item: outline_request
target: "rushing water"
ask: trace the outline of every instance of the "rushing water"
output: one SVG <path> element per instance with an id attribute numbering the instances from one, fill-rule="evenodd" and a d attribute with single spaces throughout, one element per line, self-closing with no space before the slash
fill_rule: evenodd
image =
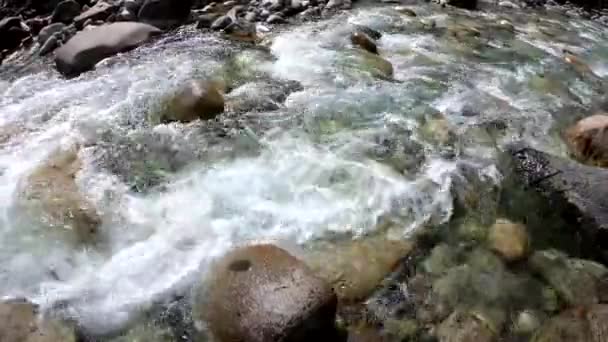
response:
<path id="1" fill-rule="evenodd" d="M 598 24 L 553 13 L 539 15 L 532 12 L 474 13 L 414 5 L 418 18 L 400 14 L 392 7 L 364 7 L 322 22 L 290 28 L 269 37 L 273 58 L 250 61 L 255 72 L 302 83 L 303 90 L 292 93 L 278 110 L 228 115 L 218 123 L 151 125 L 148 117 L 163 96 L 185 79 L 216 74 L 226 60 L 246 48 L 189 29 L 128 54 L 105 60 L 96 70 L 71 80 L 62 79 L 50 68 L 0 82 L 0 127 L 3 138 L 0 150 L 0 210 L 0 295 L 24 295 L 50 307 L 65 302 L 84 325 L 101 332 L 120 325 L 152 301 L 189 283 L 211 259 L 233 245 L 254 239 L 280 239 L 300 244 L 340 234 L 362 235 L 373 231 L 387 217 L 398 224 L 390 232 L 393 238 L 405 237 L 414 230 L 448 221 L 453 209 L 452 187 L 462 169 L 472 169 L 476 179 L 497 184 L 496 149 L 508 141 L 524 139 L 530 144 L 560 154 L 559 128 L 602 100 L 604 85 L 601 77 L 608 74 L 608 31 Z M 77 247 L 46 233 L 23 217 L 15 204 L 20 180 L 56 149 L 77 143 L 84 147 L 79 152 L 84 165 L 77 178 L 78 185 L 102 213 L 104 243 L 99 247 Z M 383 33 L 379 46 L 380 54 L 394 65 L 394 81 L 378 79 L 351 60 L 347 23 L 366 25 Z M 162 166 L 161 185 L 137 191 L 136 160 Z M 580 73 L 563 60 L 563 50 L 571 51 L 587 62 L 593 73 Z M 474 28 L 481 36 L 469 31 L 458 38 L 452 33 L 457 25 Z M 439 134 L 428 125 L 439 123 Z"/>

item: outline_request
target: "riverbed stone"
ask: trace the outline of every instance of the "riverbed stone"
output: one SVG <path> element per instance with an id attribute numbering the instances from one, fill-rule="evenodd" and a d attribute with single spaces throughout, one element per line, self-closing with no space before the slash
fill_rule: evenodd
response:
<path id="1" fill-rule="evenodd" d="M 378 54 L 376 43 L 368 35 L 360 31 L 356 31 L 350 34 L 350 40 L 352 44 L 361 48 L 371 53 Z"/>
<path id="2" fill-rule="evenodd" d="M 113 55 L 133 49 L 142 44 L 161 32 L 158 28 L 143 23 L 129 22 L 120 22 L 100 26 L 87 30 L 79 32 L 64 45 L 56 51 L 55 58 L 56 67 L 63 74 L 67 76 L 74 76 L 91 69 L 100 61 Z"/>
<path id="3" fill-rule="evenodd" d="M 565 134 L 566 142 L 572 155 L 578 160 L 584 163 L 596 166 L 608 167 L 608 115 L 604 114 L 597 114 L 585 118 L 579 121 L 574 125 L 566 130 Z"/>
<path id="4" fill-rule="evenodd" d="M 101 219 L 95 207 L 81 192 L 75 180 L 76 174 L 81 169 L 81 162 L 75 149 L 69 149 L 56 152 L 28 175 L 19 186 L 19 200 L 24 207 L 35 216 L 40 218 L 42 224 L 58 229 L 62 229 L 74 235 L 73 240 L 79 243 L 95 243 L 98 239 Z"/>
<path id="5" fill-rule="evenodd" d="M 306 263 L 326 280 L 332 284 L 341 302 L 353 302 L 364 299 L 369 295 L 394 268 L 402 258 L 406 257 L 412 250 L 413 246 L 411 242 L 406 240 L 389 240 L 380 236 L 372 236 L 353 240 L 348 240 L 324 244 L 314 247 L 306 258 Z"/>
<path id="6" fill-rule="evenodd" d="M 223 89 L 221 84 L 216 82 L 199 79 L 189 81 L 178 89 L 175 94 L 170 96 L 163 105 L 162 112 L 160 118 L 161 122 L 174 122 L 174 121 L 186 123 L 199 119 L 204 120 L 212 119 L 224 112 L 224 102 Z"/>
<path id="7" fill-rule="evenodd" d="M 473 315 L 465 311 L 456 311 L 449 316 L 445 321 L 441 323 L 437 331 L 437 335 L 439 342 L 469 342 L 473 341 L 478 342 L 488 342 L 497 341 L 497 337 L 495 335 L 489 328 L 485 326 L 483 322 Z"/>
<path id="8" fill-rule="evenodd" d="M 558 293 L 563 300 L 570 305 L 575 306 L 586 306 L 598 303 L 598 298 L 596 282 L 593 276 L 575 267 L 570 264 L 566 255 L 556 250 L 544 250 L 542 251 L 537 251 L 530 257 L 529 264 L 532 270 L 540 274 Z"/>
<path id="9" fill-rule="evenodd" d="M 65 30 L 66 26 L 65 24 L 61 23 L 54 23 L 46 26 L 40 31 L 37 39 L 40 44 L 44 44 L 49 38 L 57 33 L 61 33 Z"/>
<path id="10" fill-rule="evenodd" d="M 38 314 L 36 306 L 24 300 L 18 299 L 6 301 L 0 303 L 0 341 L 5 342 L 75 342 L 76 338 L 72 329 L 57 321 L 49 319 L 40 318 Z"/>
<path id="11" fill-rule="evenodd" d="M 588 322 L 584 318 L 583 316 L 571 311 L 563 313 L 548 320 L 534 335 L 531 340 L 533 342 L 594 342 L 591 335 Z"/>
<path id="12" fill-rule="evenodd" d="M 221 258 L 212 268 L 205 292 L 200 294 L 195 305 L 200 319 L 206 322 L 210 330 L 219 341 L 237 341 L 260 342 L 287 341 L 302 342 L 309 341 L 331 335 L 334 330 L 334 318 L 336 311 L 336 297 L 329 284 L 319 277 L 304 263 L 283 249 L 271 244 L 260 244 L 236 248 Z"/>
<path id="13" fill-rule="evenodd" d="M 72 0 L 64 0 L 59 3 L 56 7 L 52 15 L 51 22 L 59 22 L 67 24 L 71 23 L 80 13 L 81 9 L 81 5 L 77 2 Z"/>
<path id="14" fill-rule="evenodd" d="M 573 242 L 587 254 L 606 261 L 602 251 L 608 249 L 608 242 L 605 235 L 608 230 L 608 197 L 605 185 L 608 178 L 608 170 L 601 168 L 584 165 L 575 161 L 559 157 L 519 144 L 512 144 L 507 148 L 508 168 L 504 173 L 512 175 L 514 181 L 527 191 L 531 190 L 541 195 L 542 200 L 548 200 L 554 210 L 563 213 L 564 218 L 572 222 L 572 228 L 581 238 Z"/>
<path id="15" fill-rule="evenodd" d="M 193 4 L 193 0 L 146 0 L 139 11 L 138 15 L 139 21 L 164 29 L 168 29 L 176 27 L 185 22 L 188 18 Z"/>
<path id="16" fill-rule="evenodd" d="M 505 219 L 498 219 L 490 229 L 489 236 L 488 238 L 490 247 L 507 261 L 514 261 L 519 260 L 525 257 L 529 248 L 529 238 L 526 226 L 520 223 L 515 223 Z"/>

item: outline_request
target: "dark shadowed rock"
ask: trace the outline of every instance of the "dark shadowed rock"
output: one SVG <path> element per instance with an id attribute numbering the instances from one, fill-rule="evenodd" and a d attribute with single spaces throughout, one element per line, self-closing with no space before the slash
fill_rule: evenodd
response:
<path id="1" fill-rule="evenodd" d="M 443 5 L 443 3 L 456 7 L 458 7 L 470 10 L 475 10 L 477 7 L 477 0 L 442 0 L 440 1 Z"/>
<path id="2" fill-rule="evenodd" d="M 301 261 L 284 250 L 272 245 L 254 245 L 239 248 L 227 254 L 216 264 L 211 273 L 212 278 L 206 293 L 199 295 L 197 306 L 201 314 L 200 318 L 208 322 L 210 329 L 219 341 L 276 342 L 282 341 L 299 342 L 319 340 L 335 341 L 330 336 L 334 331 L 334 323 L 337 299 L 330 286 L 315 274 Z"/>
<path id="3" fill-rule="evenodd" d="M 203 14 L 198 17 L 197 27 L 198 29 L 211 28 L 212 24 L 222 15 L 215 13 L 205 13 L 207 14 Z"/>
<path id="4" fill-rule="evenodd" d="M 203 80 L 192 80 L 183 86 L 163 104 L 162 112 L 160 118 L 161 122 L 171 122 L 175 121 L 182 122 L 190 122 L 198 119 L 207 120 L 211 119 L 224 112 L 224 99 L 222 93 L 221 85 L 214 82 L 210 82 Z"/>
<path id="5" fill-rule="evenodd" d="M 78 2 L 71 0 L 64 0 L 58 4 L 53 13 L 51 21 L 54 22 L 59 22 L 69 24 L 80 14 L 81 8 L 80 4 Z"/>
<path id="6" fill-rule="evenodd" d="M 515 179 L 528 188 L 535 190 L 551 203 L 577 230 L 589 253 L 595 253 L 607 247 L 606 233 L 608 233 L 608 170 L 584 165 L 574 161 L 559 157 L 531 148 L 514 145 L 509 147 L 509 154 Z M 596 252 L 589 250 L 594 248 Z"/>
<path id="7" fill-rule="evenodd" d="M 371 53 L 378 54 L 377 46 L 373 40 L 365 33 L 360 31 L 355 32 L 351 33 L 350 40 L 352 44 L 361 48 Z"/>
<path id="8" fill-rule="evenodd" d="M 191 8 L 193 4 L 193 0 L 146 0 L 138 13 L 139 20 L 162 29 L 169 29 L 178 26 L 184 22 L 189 18 Z"/>
<path id="9" fill-rule="evenodd" d="M 48 20 L 41 18 L 33 18 L 25 21 L 25 24 L 29 27 L 31 35 L 35 35 L 37 34 L 48 24 Z"/>
<path id="10" fill-rule="evenodd" d="M 74 18 L 74 23 L 77 28 L 81 28 L 85 26 L 84 24 L 89 20 L 93 21 L 102 20 L 106 20 L 117 8 L 117 6 L 103 1 L 99 1 L 92 7 L 81 14 Z"/>
<path id="11" fill-rule="evenodd" d="M 22 40 L 29 36 L 29 32 L 26 31 L 23 27 L 21 19 L 18 17 L 8 17 L 0 20 L 0 51 L 6 49 L 11 50 L 17 48 L 21 44 Z"/>
<path id="12" fill-rule="evenodd" d="M 56 51 L 55 58 L 57 68 L 63 75 L 70 76 L 76 75 L 93 68 L 95 64 L 104 59 L 113 55 L 130 50 L 140 45 L 148 40 L 152 37 L 161 33 L 161 31 L 155 27 L 143 23 L 127 22 L 121 22 L 101 26 L 93 29 L 79 32 L 64 45 Z"/>

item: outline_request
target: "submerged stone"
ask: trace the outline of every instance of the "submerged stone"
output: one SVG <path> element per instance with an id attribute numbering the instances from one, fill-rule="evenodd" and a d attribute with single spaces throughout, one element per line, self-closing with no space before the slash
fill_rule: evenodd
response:
<path id="1" fill-rule="evenodd" d="M 340 301 L 351 302 L 366 298 L 394 268 L 399 260 L 407 256 L 412 249 L 412 242 L 404 240 L 389 240 L 379 236 L 377 237 L 365 237 L 355 240 L 344 241 L 328 243 L 314 248 L 306 259 L 307 263 L 324 278 L 328 280 L 333 285 Z"/>
<path id="2" fill-rule="evenodd" d="M 504 219 L 500 219 L 490 228 L 489 239 L 489 243 L 491 248 L 502 256 L 506 261 L 515 261 L 521 259 L 526 256 L 529 248 L 529 239 L 526 227 L 522 224 L 518 223 L 514 223 Z"/>
<path id="3" fill-rule="evenodd" d="M 301 261 L 282 249 L 272 245 L 253 245 L 237 248 L 221 258 L 211 270 L 209 284 L 206 291 L 199 293 L 196 305 L 200 320 L 207 322 L 210 330 L 220 342 L 240 341 L 257 342 L 271 342 L 286 341 L 301 342 L 330 337 L 334 334 L 334 321 L 336 310 L 336 297 L 330 286 Z"/>
<path id="4" fill-rule="evenodd" d="M 571 266 L 568 262 L 567 256 L 564 254 L 555 250 L 536 251 L 530 258 L 529 263 L 531 268 L 542 276 L 558 293 L 563 300 L 570 305 L 575 306 L 586 306 L 598 303 L 598 296 L 596 286 L 596 281 L 593 276 L 581 270 Z"/>
<path id="5" fill-rule="evenodd" d="M 361 48 L 371 53 L 378 54 L 377 46 L 373 40 L 366 34 L 363 32 L 357 31 L 350 34 L 350 40 L 352 44 Z"/>
<path id="6" fill-rule="evenodd" d="M 209 120 L 224 112 L 224 101 L 222 85 L 218 83 L 204 80 L 191 80 L 184 85 L 173 95 L 166 101 L 161 110 L 162 113 L 160 117 L 161 122 L 171 122 L 176 121 L 186 123 L 199 119 L 204 120 Z"/>
<path id="7" fill-rule="evenodd" d="M 76 241 L 83 243 L 94 243 L 98 237 L 98 230 L 101 223 L 101 219 L 94 205 L 81 193 L 75 180 L 76 174 L 80 169 L 81 163 L 75 150 L 68 151 L 61 151 L 53 155 L 41 165 L 34 169 L 20 185 L 19 199 L 21 204 L 35 217 L 41 217 L 41 223 L 57 229 L 62 229 L 73 234 Z"/>
<path id="8" fill-rule="evenodd" d="M 495 334 L 478 319 L 475 316 L 463 311 L 456 311 L 445 320 L 438 328 L 437 335 L 439 342 L 469 342 L 473 341 L 478 342 L 488 342 L 497 341 Z"/>

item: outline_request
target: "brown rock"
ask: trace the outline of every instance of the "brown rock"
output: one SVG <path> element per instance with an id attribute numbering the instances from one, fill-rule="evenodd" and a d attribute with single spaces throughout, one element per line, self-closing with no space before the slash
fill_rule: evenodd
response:
<path id="1" fill-rule="evenodd" d="M 489 238 L 490 247 L 508 261 L 513 261 L 521 259 L 527 255 L 529 244 L 529 239 L 526 227 L 522 224 L 511 222 L 505 219 L 498 219 L 490 229 Z"/>
<path id="2" fill-rule="evenodd" d="M 75 342 L 76 340 L 72 330 L 62 325 L 58 322 L 46 320 L 41 320 L 38 316 L 34 305 L 25 301 L 18 300 L 0 303 L 0 342 Z"/>
<path id="3" fill-rule="evenodd" d="M 531 340 L 533 342 L 594 342 L 591 336 L 588 322 L 584 318 L 573 312 L 569 311 L 552 318 L 545 323 L 534 335 Z"/>
<path id="4" fill-rule="evenodd" d="M 333 285 L 340 301 L 351 302 L 363 299 L 369 295 L 391 271 L 393 271 L 399 260 L 407 256 L 411 251 L 413 246 L 411 242 L 406 240 L 390 240 L 376 235 L 375 237 L 366 237 L 356 240 L 348 240 L 316 247 L 306 258 L 306 262 L 316 271 Z"/>
<path id="5" fill-rule="evenodd" d="M 578 121 L 575 125 L 566 130 L 565 135 L 566 142 L 573 156 L 581 162 L 597 166 L 608 167 L 608 115 L 601 114 L 597 114 Z"/>
<path id="6" fill-rule="evenodd" d="M 497 341 L 497 339 L 493 332 L 480 320 L 473 315 L 462 311 L 456 311 L 449 316 L 438 328 L 437 336 L 440 342 L 488 342 Z"/>
<path id="7" fill-rule="evenodd" d="M 32 171 L 21 186 L 20 201 L 28 210 L 33 211 L 33 216 L 37 217 L 42 214 L 41 222 L 52 227 L 63 228 L 74 232 L 77 242 L 90 243 L 95 241 L 101 220 L 94 206 L 80 192 L 75 181 L 76 174 L 82 165 L 75 150 L 69 151 L 61 151 L 57 153 L 44 163 Z"/>
<path id="8" fill-rule="evenodd" d="M 351 34 L 350 39 L 352 44 L 361 48 L 369 52 L 376 54 L 378 54 L 377 46 L 376 45 L 374 41 L 367 34 L 358 31 Z"/>
<path id="9" fill-rule="evenodd" d="M 166 103 L 161 116 L 161 122 L 171 122 L 175 121 L 182 122 L 190 122 L 199 119 L 206 120 L 213 119 L 224 111 L 224 98 L 222 94 L 223 90 L 219 83 L 202 80 L 192 80 L 179 89 Z"/>
<path id="10" fill-rule="evenodd" d="M 608 305 L 602 304 L 604 305 L 595 305 L 590 308 L 587 312 L 586 317 L 589 323 L 590 331 L 594 342 L 603 342 L 608 341 Z"/>
<path id="11" fill-rule="evenodd" d="M 212 269 L 208 291 L 198 296 L 196 307 L 202 320 L 206 321 L 211 331 L 220 342 L 245 341 L 249 342 L 310 341 L 326 336 L 334 331 L 334 321 L 336 310 L 336 297 L 329 285 L 315 274 L 302 262 L 284 250 L 273 245 L 262 244 L 238 248 L 224 256 Z"/>

